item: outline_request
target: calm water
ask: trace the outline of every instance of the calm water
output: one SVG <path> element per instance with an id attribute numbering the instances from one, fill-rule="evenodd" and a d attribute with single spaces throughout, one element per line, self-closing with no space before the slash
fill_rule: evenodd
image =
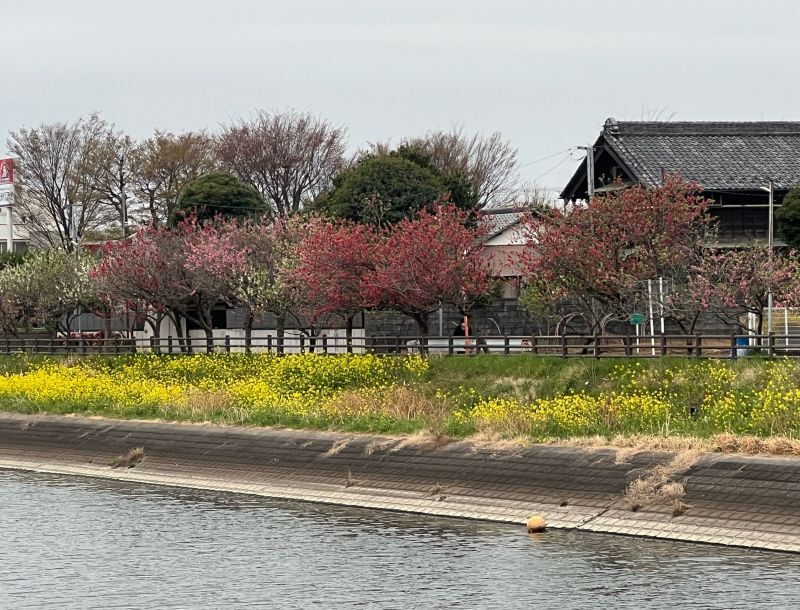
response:
<path id="1" fill-rule="evenodd" d="M 244 607 L 507 608 L 798 608 L 800 597 L 800 556 L 579 533 L 553 531 L 543 535 L 528 535 L 519 527 L 406 515 L 93 480 L 0 470 L 0 608 L 153 608 Z"/>

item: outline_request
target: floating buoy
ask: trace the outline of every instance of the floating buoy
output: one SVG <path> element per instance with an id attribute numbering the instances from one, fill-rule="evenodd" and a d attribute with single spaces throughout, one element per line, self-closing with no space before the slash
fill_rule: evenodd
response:
<path id="1" fill-rule="evenodd" d="M 537 515 L 532 515 L 527 521 L 527 527 L 528 533 L 536 533 L 545 531 L 546 527 L 545 520 L 541 517 Z"/>

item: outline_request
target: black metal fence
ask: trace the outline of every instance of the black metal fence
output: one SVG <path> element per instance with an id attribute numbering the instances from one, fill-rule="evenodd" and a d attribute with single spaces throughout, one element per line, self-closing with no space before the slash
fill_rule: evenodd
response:
<path id="1" fill-rule="evenodd" d="M 562 357 L 615 358 L 631 357 L 648 358 L 675 356 L 734 359 L 754 355 L 769 357 L 800 357 L 800 335 L 781 335 L 772 333 L 765 335 L 649 335 L 631 336 L 609 335 L 541 335 L 531 336 L 493 335 L 470 337 L 431 337 L 409 336 L 353 337 L 350 341 L 340 336 L 288 336 L 281 338 L 270 335 L 246 339 L 242 337 L 187 338 L 167 337 L 142 339 L 81 337 L 59 338 L 0 338 L 0 354 L 87 355 L 114 355 L 144 353 L 177 354 L 200 353 L 315 353 L 322 354 L 353 353 L 450 355 L 467 356 L 481 354 L 511 355 L 524 353 Z"/>

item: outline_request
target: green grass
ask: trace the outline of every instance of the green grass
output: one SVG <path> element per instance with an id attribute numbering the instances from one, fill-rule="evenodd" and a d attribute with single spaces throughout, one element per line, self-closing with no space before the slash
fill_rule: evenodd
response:
<path id="1" fill-rule="evenodd" d="M 115 404 L 94 393 L 79 401 L 67 395 L 41 403 L 15 394 L 13 388 L 0 395 L 0 409 L 13 412 L 96 415 L 108 417 L 320 429 L 389 434 L 411 434 L 426 430 L 459 438 L 484 431 L 501 437 L 526 436 L 536 439 L 599 435 L 609 438 L 619 435 L 689 436 L 706 438 L 725 433 L 750 435 L 800 437 L 800 362 L 757 358 L 713 362 L 682 357 L 658 359 L 573 359 L 528 355 L 503 356 L 482 354 L 474 356 L 433 357 L 421 377 L 396 373 L 394 387 L 364 399 L 359 384 L 342 386 L 347 391 L 334 409 L 271 407 L 250 408 L 232 399 L 224 389 L 214 389 L 219 374 L 252 375 L 263 364 L 244 355 L 197 360 L 191 367 L 183 356 L 164 356 L 148 360 L 137 356 L 65 358 L 60 359 L 37 356 L 0 356 L 0 375 L 11 377 L 35 371 L 54 361 L 68 366 L 78 363 L 100 375 L 115 374 L 117 380 L 127 380 L 128 371 L 134 370 L 147 383 L 157 384 L 167 378 L 197 387 L 188 404 Z M 336 389 L 343 378 L 338 364 L 325 360 L 319 382 Z M 289 374 L 280 381 L 291 392 L 306 379 Z M 642 399 L 631 406 L 619 406 L 627 396 Z M 187 363 L 186 369 L 174 372 L 174 360 Z"/>

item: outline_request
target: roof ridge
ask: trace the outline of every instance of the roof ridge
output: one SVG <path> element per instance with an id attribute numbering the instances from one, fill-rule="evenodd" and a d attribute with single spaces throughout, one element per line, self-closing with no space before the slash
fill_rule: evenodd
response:
<path id="1" fill-rule="evenodd" d="M 605 123 L 603 129 L 603 134 L 613 137 L 621 137 L 633 135 L 749 135 L 800 135 L 800 121 L 618 121 L 610 117 Z"/>

